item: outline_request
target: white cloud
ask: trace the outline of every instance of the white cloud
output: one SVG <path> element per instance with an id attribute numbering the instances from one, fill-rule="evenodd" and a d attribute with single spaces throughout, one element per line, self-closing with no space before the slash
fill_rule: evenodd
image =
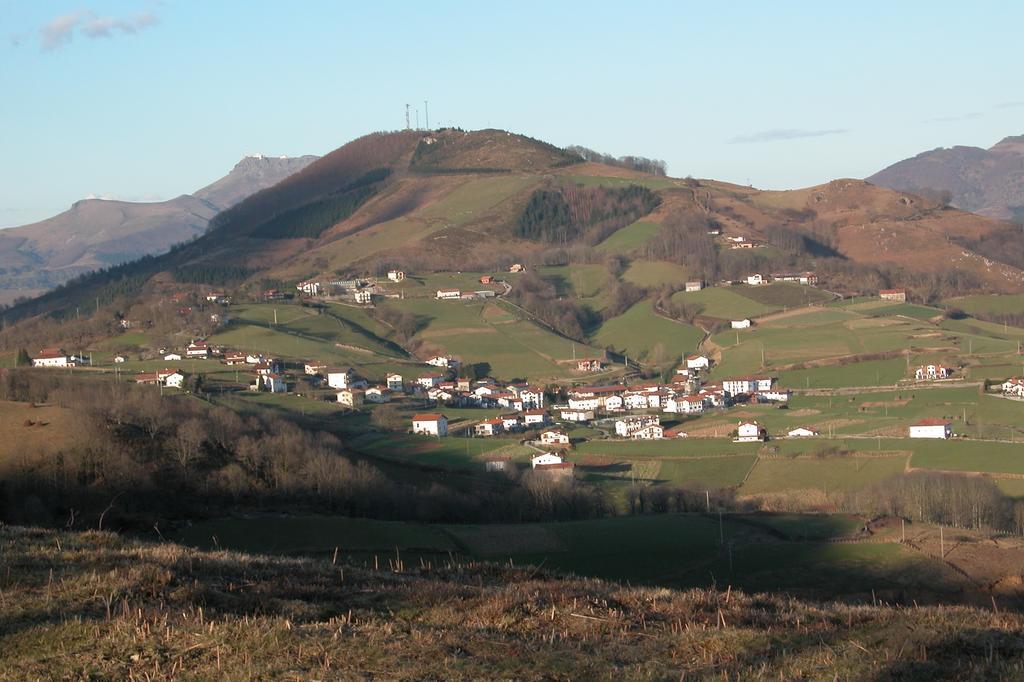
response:
<path id="1" fill-rule="evenodd" d="M 734 137 L 729 140 L 729 144 L 744 144 L 817 137 L 848 133 L 849 129 L 772 129 Z"/>
<path id="2" fill-rule="evenodd" d="M 109 16 L 99 16 L 94 12 L 86 10 L 58 16 L 39 29 L 40 46 L 44 51 L 56 50 L 71 43 L 76 33 L 90 39 L 111 38 L 118 34 L 125 35 L 132 35 L 159 23 L 159 18 L 151 12 L 145 12 L 125 19 Z M 12 36 L 12 42 L 20 45 L 20 37 Z"/>

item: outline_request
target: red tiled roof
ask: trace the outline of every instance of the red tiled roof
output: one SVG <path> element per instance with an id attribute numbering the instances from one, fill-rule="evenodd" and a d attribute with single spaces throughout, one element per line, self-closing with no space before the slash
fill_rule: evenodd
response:
<path id="1" fill-rule="evenodd" d="M 417 414 L 413 416 L 413 421 L 438 421 L 443 418 L 446 419 L 445 415 L 437 413 L 424 413 L 422 414 Z"/>

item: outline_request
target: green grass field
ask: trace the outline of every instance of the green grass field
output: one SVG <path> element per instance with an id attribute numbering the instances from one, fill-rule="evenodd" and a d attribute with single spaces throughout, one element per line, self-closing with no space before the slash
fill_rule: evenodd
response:
<path id="1" fill-rule="evenodd" d="M 1019 314 L 1024 308 L 1024 294 L 986 294 L 946 299 L 943 303 L 951 307 L 960 309 L 969 314 L 989 314 L 993 315 L 1012 314 Z"/>
<path id="2" fill-rule="evenodd" d="M 821 458 L 797 458 L 759 459 L 740 490 L 741 494 L 748 495 L 808 489 L 820 490 L 825 492 L 839 490 L 855 490 L 902 473 L 906 462 L 906 457 L 882 457 L 876 458 L 854 457 L 825 457 Z"/>
<path id="3" fill-rule="evenodd" d="M 618 230 L 599 244 L 596 248 L 602 252 L 627 254 L 645 245 L 660 229 L 660 224 L 648 221 L 640 220 Z"/>
<path id="4" fill-rule="evenodd" d="M 638 303 L 621 315 L 602 324 L 594 337 L 595 344 L 602 347 L 609 346 L 626 353 L 633 359 L 638 359 L 653 364 L 663 364 L 675 360 L 680 354 L 693 352 L 703 336 L 702 332 L 694 326 L 669 320 L 655 314 L 652 302 L 645 300 Z"/>
<path id="5" fill-rule="evenodd" d="M 685 282 L 688 276 L 687 270 L 682 266 L 674 263 L 659 261 L 636 260 L 631 262 L 630 266 L 622 276 L 622 280 L 647 288 L 657 288 L 668 283 L 678 287 Z"/>
<path id="6" fill-rule="evenodd" d="M 780 282 L 761 286 L 743 286 L 735 288 L 738 293 L 760 304 L 777 308 L 789 308 L 805 306 L 813 303 L 831 300 L 833 297 L 827 293 L 814 287 L 788 282 Z"/>
<path id="7" fill-rule="evenodd" d="M 702 314 L 713 317 L 729 320 L 754 317 L 776 311 L 779 307 L 759 303 L 743 295 L 738 290 L 742 287 L 708 287 L 696 292 L 679 292 L 673 295 L 673 302 L 684 304 L 696 304 L 702 308 Z"/>
<path id="8" fill-rule="evenodd" d="M 907 373 L 905 360 L 900 358 L 867 361 L 841 365 L 835 365 L 805 369 L 781 371 L 777 373 L 779 386 L 795 388 L 827 388 L 894 385 L 898 381 L 905 378 Z"/>

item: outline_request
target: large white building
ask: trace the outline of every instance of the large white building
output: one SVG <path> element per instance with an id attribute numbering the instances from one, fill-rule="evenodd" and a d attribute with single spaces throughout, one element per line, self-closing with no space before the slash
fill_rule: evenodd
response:
<path id="1" fill-rule="evenodd" d="M 743 422 L 738 425 L 736 442 L 754 442 L 767 440 L 767 433 L 765 429 L 759 426 L 758 422 L 755 421 L 751 422 Z"/>
<path id="2" fill-rule="evenodd" d="M 78 363 L 78 358 L 72 355 L 67 354 L 63 349 L 53 348 L 48 348 L 40 351 L 41 352 L 31 359 L 33 367 L 61 367 L 72 366 Z"/>
<path id="3" fill-rule="evenodd" d="M 946 439 L 952 437 L 952 424 L 948 421 L 943 419 L 927 418 L 909 426 L 909 438 L 918 438 Z"/>
<path id="4" fill-rule="evenodd" d="M 773 380 L 771 377 L 755 376 L 745 376 L 725 379 L 722 382 L 722 388 L 727 392 L 732 395 L 770 391 L 772 387 Z"/>
<path id="5" fill-rule="evenodd" d="M 531 467 L 535 469 L 539 466 L 544 466 L 563 463 L 563 458 L 560 456 L 552 452 L 548 452 L 535 456 L 531 458 Z"/>

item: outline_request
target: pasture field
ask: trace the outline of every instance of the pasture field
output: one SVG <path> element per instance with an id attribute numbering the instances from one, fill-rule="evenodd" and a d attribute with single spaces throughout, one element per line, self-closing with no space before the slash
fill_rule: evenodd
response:
<path id="1" fill-rule="evenodd" d="M 694 326 L 666 319 L 655 314 L 652 302 L 647 299 L 638 303 L 621 315 L 603 323 L 594 336 L 594 342 L 601 347 L 611 346 L 617 350 L 627 353 L 631 358 L 642 359 L 654 364 L 660 364 L 671 361 L 679 356 L 681 352 L 693 352 L 703 336 L 703 332 Z"/>
<path id="2" fill-rule="evenodd" d="M 969 314 L 1005 315 L 1010 314 L 1019 315 L 1024 309 L 1024 294 L 986 294 L 946 299 L 943 303 L 951 307 L 958 308 Z"/>
<path id="3" fill-rule="evenodd" d="M 427 436 L 402 434 L 389 436 L 359 447 L 360 452 L 396 462 L 453 470 L 484 471 L 483 460 L 490 456 L 508 456 L 519 462 L 528 462 L 535 451 L 512 440 L 495 438 L 467 438 L 451 437 L 438 439 Z"/>
<path id="4" fill-rule="evenodd" d="M 685 282 L 688 277 L 688 271 L 682 266 L 674 263 L 662 261 L 634 260 L 623 274 L 622 279 L 638 286 L 657 289 L 664 284 L 672 284 L 678 286 Z"/>
<path id="5" fill-rule="evenodd" d="M 616 231 L 595 247 L 603 252 L 627 254 L 645 245 L 660 229 L 660 224 L 650 221 L 640 220 Z"/>
<path id="6" fill-rule="evenodd" d="M 777 308 L 785 308 L 802 307 L 813 303 L 833 300 L 831 295 L 817 288 L 790 282 L 778 282 L 759 286 L 739 286 L 734 289 L 743 296 L 763 305 Z"/>
<path id="7" fill-rule="evenodd" d="M 10 401 L 0 401 L 0 481 L 6 468 L 7 461 L 12 458 L 27 461 L 73 444 L 77 441 L 82 425 L 73 411 L 52 405 L 35 406 L 30 403 Z"/>
<path id="8" fill-rule="evenodd" d="M 889 305 L 875 306 L 863 309 L 866 314 L 877 317 L 884 317 L 899 316 L 908 317 L 924 321 L 934 318 L 943 314 L 942 310 L 932 307 L 909 303 L 890 303 Z"/>
<path id="9" fill-rule="evenodd" d="M 915 443 L 911 465 L 916 468 L 989 473 L 1024 474 L 1024 443 L 997 442 L 922 440 Z"/>
<path id="10" fill-rule="evenodd" d="M 740 489 L 740 494 L 749 495 L 809 489 L 825 491 L 856 490 L 903 473 L 907 460 L 905 456 L 891 457 L 842 457 L 760 458 Z"/>
<path id="11" fill-rule="evenodd" d="M 594 264 L 578 264 L 570 266 L 543 266 L 538 268 L 537 272 L 541 277 L 555 286 L 558 294 L 565 296 L 573 296 L 577 298 L 589 298 L 597 296 L 605 287 L 610 277 L 605 266 Z"/>
<path id="12" fill-rule="evenodd" d="M 794 370 L 781 371 L 777 373 L 778 386 L 792 388 L 831 388 L 894 385 L 907 376 L 906 361 L 901 358 L 883 360 L 875 360 Z"/>
<path id="13" fill-rule="evenodd" d="M 658 481 L 674 485 L 692 487 L 699 489 L 708 488 L 714 489 L 735 487 L 741 484 L 754 465 L 756 459 L 754 455 L 743 454 L 729 457 L 713 457 L 666 460 L 661 461 L 657 476 Z"/>
<path id="14" fill-rule="evenodd" d="M 624 178 L 605 176 L 595 176 L 567 174 L 559 176 L 562 182 L 591 187 L 621 188 L 633 185 L 640 185 L 655 191 L 679 186 L 679 181 L 668 177 L 650 176 L 640 176 L 633 178 Z"/>
<path id="15" fill-rule="evenodd" d="M 728 320 L 760 316 L 781 309 L 778 307 L 759 303 L 739 293 L 740 287 L 707 287 L 697 292 L 678 292 L 672 296 L 673 302 L 683 304 L 695 304 L 701 307 L 701 314 L 708 316 Z"/>

